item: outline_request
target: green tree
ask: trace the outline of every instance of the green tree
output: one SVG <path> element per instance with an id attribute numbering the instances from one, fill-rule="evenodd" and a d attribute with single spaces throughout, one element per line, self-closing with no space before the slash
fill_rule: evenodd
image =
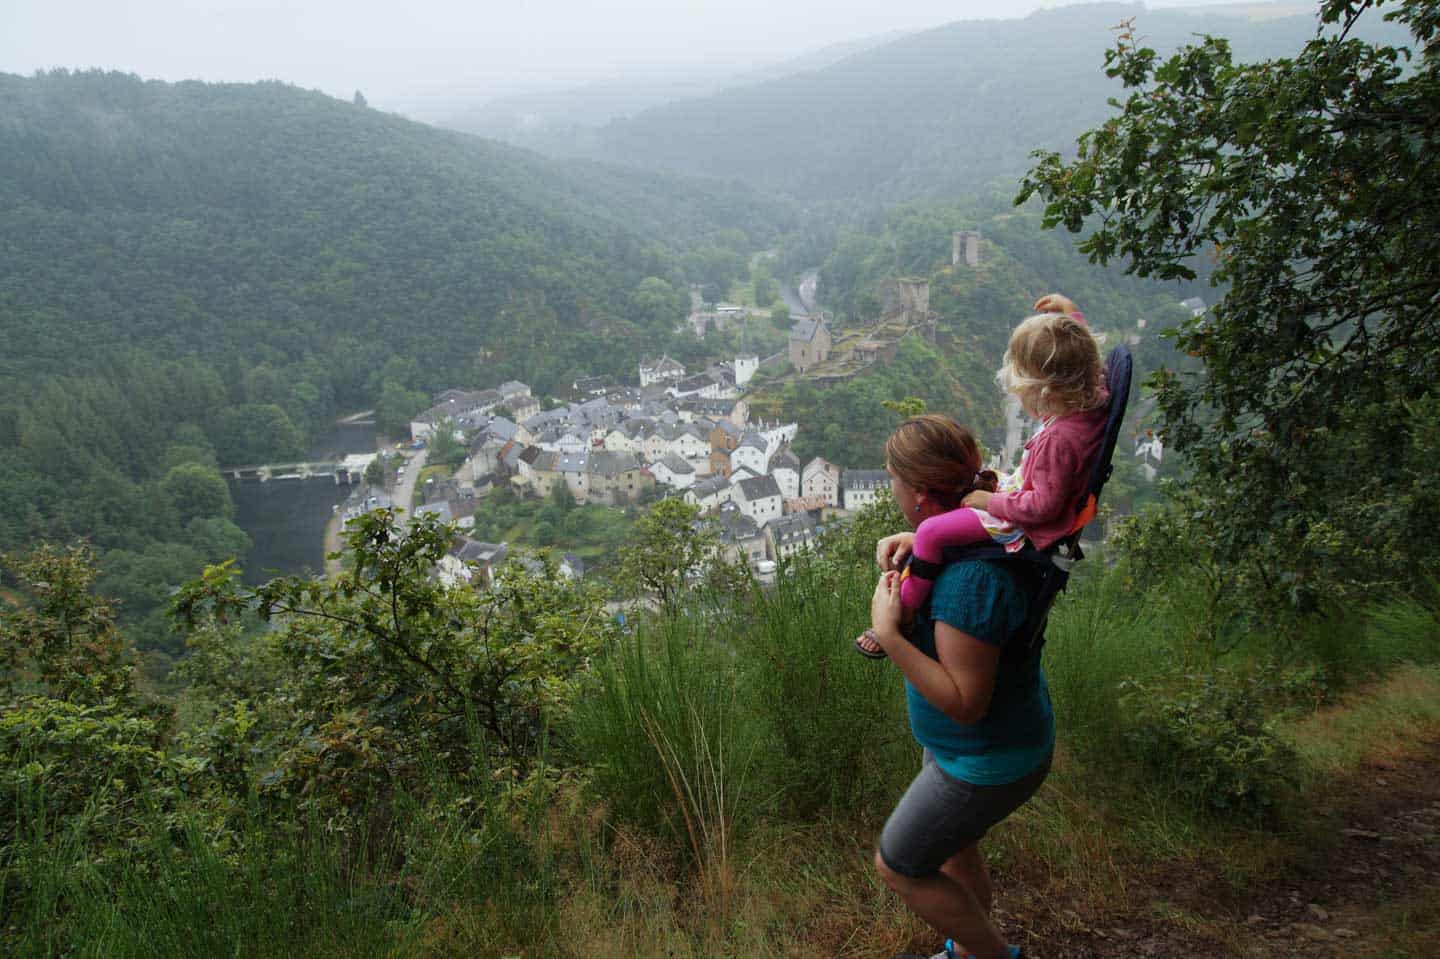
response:
<path id="1" fill-rule="evenodd" d="M 188 523 L 191 519 L 214 517 L 229 519 L 234 516 L 234 507 L 227 483 L 214 468 L 189 461 L 173 467 L 169 470 L 161 484 L 162 490 L 174 506 L 182 523 Z"/>
<path id="2" fill-rule="evenodd" d="M 1330 580 L 1361 584 L 1412 580 L 1438 552 L 1429 534 L 1440 519 L 1432 469 L 1414 473 L 1415 452 L 1431 442 L 1429 398 L 1440 370 L 1440 161 L 1440 50 L 1435 42 L 1440 6 L 1435 0 L 1326 0 L 1319 7 L 1324 28 L 1292 58 L 1235 64 L 1226 40 L 1207 36 L 1164 61 L 1126 29 L 1107 56 L 1107 72 L 1131 91 L 1113 118 L 1082 136 L 1074 160 L 1041 153 L 1018 198 L 1044 197 L 1047 223 L 1089 233 L 1078 247 L 1099 263 L 1122 257 L 1141 276 L 1188 280 L 1204 265 L 1223 296 L 1211 309 L 1172 331 L 1179 349 L 1204 361 L 1200 373 L 1164 369 L 1153 377 L 1168 442 L 1187 454 L 1205 496 L 1204 527 L 1222 558 L 1250 558 L 1257 583 L 1304 605 Z M 1356 23 L 1386 7 L 1385 17 L 1410 28 L 1414 51 L 1362 41 L 1351 35 Z"/>
<path id="3" fill-rule="evenodd" d="M 408 437 L 411 419 L 430 405 L 430 397 L 422 391 L 408 389 L 398 380 L 386 379 L 383 384 L 380 397 L 376 406 L 377 425 L 386 435 L 394 437 Z"/>
<path id="4" fill-rule="evenodd" d="M 218 459 L 228 465 L 257 465 L 269 461 L 298 459 L 303 453 L 303 436 L 282 408 L 272 404 L 245 404 L 222 411 L 218 418 L 215 440 Z"/>
<path id="5" fill-rule="evenodd" d="M 684 318 L 687 308 L 687 301 L 684 293 L 676 290 L 670 283 L 658 277 L 648 276 L 641 281 L 632 298 L 636 323 L 652 330 L 668 331 Z"/>
<path id="6" fill-rule="evenodd" d="M 549 500 L 558 510 L 561 517 L 567 514 L 576 507 L 577 503 L 568 483 L 562 479 L 558 479 L 552 484 L 549 494 Z"/>
<path id="7" fill-rule="evenodd" d="M 83 816 L 86 826 L 73 832 L 107 844 L 129 841 L 143 832 L 142 810 L 167 808 L 177 797 L 177 766 L 165 753 L 171 711 L 144 699 L 137 688 L 132 660 L 116 624 L 113 604 L 92 593 L 96 573 L 93 552 L 83 545 L 63 550 L 46 546 L 26 556 L 3 556 L 3 565 L 30 599 L 23 604 L 0 603 L 0 801 L 10 813 L 0 818 L 0 849 L 12 856 L 24 820 L 24 842 L 63 834 Z M 22 895 L 32 871 L 6 866 L 8 895 Z"/>
<path id="8" fill-rule="evenodd" d="M 468 455 L 466 444 L 456 438 L 457 427 L 453 419 L 446 417 L 436 423 L 433 431 L 428 438 L 429 452 L 428 462 L 432 465 L 444 465 L 453 470 L 458 468 L 465 460 Z"/>
<path id="9" fill-rule="evenodd" d="M 709 561 L 718 539 L 711 526 L 700 521 L 698 508 L 678 498 L 669 498 L 656 503 L 640 516 L 630 536 L 619 552 L 617 580 L 631 596 L 653 596 L 665 610 L 674 610 L 685 593 L 687 578 L 703 569 Z"/>
<path id="10" fill-rule="evenodd" d="M 770 320 L 773 326 L 782 331 L 788 331 L 791 325 L 790 312 L 789 306 L 783 302 L 778 302 L 772 307 L 770 315 Z"/>
<path id="11" fill-rule="evenodd" d="M 756 264 L 752 272 L 752 290 L 756 306 L 763 308 L 775 302 L 780 296 L 779 285 L 767 264 L 762 260 Z"/>
<path id="12" fill-rule="evenodd" d="M 388 473 L 388 457 L 382 454 L 377 456 L 367 465 L 364 475 L 364 480 L 368 485 L 378 487 L 383 485 Z"/>

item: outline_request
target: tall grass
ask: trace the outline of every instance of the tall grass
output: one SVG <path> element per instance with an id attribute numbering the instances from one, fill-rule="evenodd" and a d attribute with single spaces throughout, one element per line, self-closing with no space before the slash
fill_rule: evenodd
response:
<path id="1" fill-rule="evenodd" d="M 380 954 L 390 940 L 386 925 L 407 916 L 404 901 L 394 895 L 390 884 L 368 885 L 358 864 L 347 863 L 341 844 L 332 839 L 305 839 L 276 829 L 273 823 L 254 822 L 229 849 L 215 845 L 194 818 L 186 818 L 170 828 L 156 820 L 144 844 L 98 859 L 86 854 L 91 844 L 78 835 L 58 843 L 31 845 L 18 856 L 34 894 L 22 902 L 21 935 L 11 945 L 19 956 L 186 957 L 216 955 L 335 957 Z"/>
<path id="2" fill-rule="evenodd" d="M 876 580 L 874 570 L 863 566 L 835 565 L 803 554 L 782 566 L 773 591 L 754 591 L 746 604 L 746 626 L 731 639 L 745 667 L 745 694 L 752 710 L 763 717 L 772 747 L 764 755 L 765 778 L 787 816 L 802 819 L 824 812 L 841 811 L 892 795 L 918 769 L 918 751 L 908 730 L 901 675 L 886 662 L 869 660 L 855 653 L 852 640 L 869 624 L 869 602 Z"/>
<path id="3" fill-rule="evenodd" d="M 756 714 L 744 708 L 733 649 L 715 640 L 710 616 L 692 612 L 648 620 L 598 665 L 595 689 L 576 706 L 571 727 L 575 748 L 594 765 L 594 787 L 622 819 L 659 830 L 685 842 L 706 875 L 722 883 L 732 847 L 768 799 L 757 788 L 752 774 L 764 732 Z"/>
<path id="4" fill-rule="evenodd" d="M 1069 589 L 1059 597 L 1050 615 L 1042 665 L 1052 696 L 1058 729 L 1065 742 L 1082 749 L 1114 750 L 1119 742 L 1124 726 L 1121 683 L 1127 680 L 1144 680 L 1184 666 L 1191 657 L 1189 640 L 1194 628 L 1193 611 L 1130 590 L 1121 571 L 1101 568 L 1074 577 Z"/>

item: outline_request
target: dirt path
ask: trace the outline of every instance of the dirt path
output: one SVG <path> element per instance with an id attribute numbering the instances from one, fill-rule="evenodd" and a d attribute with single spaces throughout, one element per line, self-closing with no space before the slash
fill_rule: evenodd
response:
<path id="1" fill-rule="evenodd" d="M 1049 901 L 1017 903 L 1012 926 L 1031 959 L 1113 959 L 1266 957 L 1328 959 L 1351 956 L 1420 959 L 1440 958 L 1440 740 L 1434 740 L 1367 762 L 1353 781 L 1337 783 L 1314 823 L 1303 825 L 1304 835 L 1313 838 L 1308 855 L 1284 874 L 1257 888 L 1237 889 L 1217 864 L 1175 863 L 1132 878 L 1129 907 Z M 1024 901 L 1024 882 L 1015 882 L 1013 892 Z M 1010 899 L 1006 889 L 997 901 Z"/>

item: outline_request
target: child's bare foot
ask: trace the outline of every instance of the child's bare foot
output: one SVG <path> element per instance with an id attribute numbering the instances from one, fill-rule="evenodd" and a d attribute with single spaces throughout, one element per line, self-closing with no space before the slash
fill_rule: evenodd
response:
<path id="1" fill-rule="evenodd" d="M 862 655 L 872 659 L 884 659 L 887 655 L 868 630 L 854 640 L 855 649 Z"/>

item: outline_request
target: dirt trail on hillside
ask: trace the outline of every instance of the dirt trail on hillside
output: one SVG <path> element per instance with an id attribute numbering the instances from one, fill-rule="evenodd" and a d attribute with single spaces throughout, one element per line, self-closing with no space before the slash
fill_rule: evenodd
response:
<path id="1" fill-rule="evenodd" d="M 1269 884 L 1238 891 L 1217 864 L 1174 863 L 1132 878 L 1127 904 L 1036 901 L 1026 895 L 1024 877 L 1011 884 L 999 877 L 997 903 L 1013 906 L 1015 914 L 998 916 L 1031 959 L 1215 959 L 1272 957 L 1318 959 L 1368 957 L 1440 959 L 1440 739 L 1367 761 L 1354 779 L 1336 784 L 1324 807 L 1315 811 L 1319 837 L 1306 860 Z"/>

